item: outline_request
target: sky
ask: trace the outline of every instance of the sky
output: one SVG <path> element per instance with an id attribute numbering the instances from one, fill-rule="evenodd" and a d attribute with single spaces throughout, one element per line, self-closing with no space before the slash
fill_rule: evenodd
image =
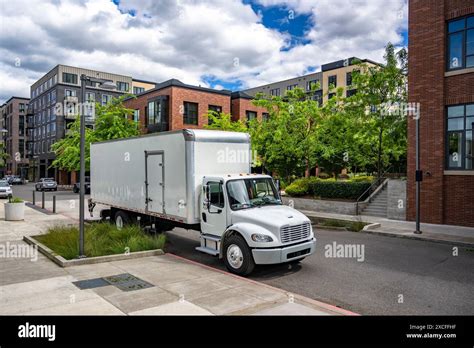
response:
<path id="1" fill-rule="evenodd" d="M 365 58 L 383 62 L 384 47 L 389 41 L 399 48 L 407 46 L 408 0 L 129 0 L 0 0 L 0 105 L 12 96 L 29 97 L 31 85 L 57 64 L 62 64 L 121 74 L 158 83 L 175 77 L 185 83 L 220 89 L 240 90 L 298 76 L 319 70 L 322 64 L 351 57 Z"/>

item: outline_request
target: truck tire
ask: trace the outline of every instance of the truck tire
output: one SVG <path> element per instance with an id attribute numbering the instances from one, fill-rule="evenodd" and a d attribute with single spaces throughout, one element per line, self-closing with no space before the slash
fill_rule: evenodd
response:
<path id="1" fill-rule="evenodd" d="M 130 224 L 130 218 L 128 214 L 125 211 L 119 210 L 115 213 L 114 220 L 115 225 L 119 230 L 121 229 L 125 226 Z"/>
<path id="2" fill-rule="evenodd" d="M 254 270 L 255 265 L 251 251 L 244 239 L 239 235 L 234 234 L 228 238 L 224 241 L 224 251 L 223 256 L 225 264 L 229 271 L 232 273 L 244 276 L 249 274 Z"/>

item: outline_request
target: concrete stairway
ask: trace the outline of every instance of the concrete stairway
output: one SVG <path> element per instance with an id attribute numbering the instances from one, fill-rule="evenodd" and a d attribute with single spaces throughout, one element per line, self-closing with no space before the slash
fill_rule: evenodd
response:
<path id="1" fill-rule="evenodd" d="M 367 206 L 363 211 L 362 209 L 361 215 L 373 216 L 380 217 L 387 217 L 387 186 L 385 185 L 376 195 Z"/>

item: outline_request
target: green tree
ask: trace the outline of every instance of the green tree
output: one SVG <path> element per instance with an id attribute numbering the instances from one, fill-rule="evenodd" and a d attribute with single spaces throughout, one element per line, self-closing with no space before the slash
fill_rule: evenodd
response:
<path id="1" fill-rule="evenodd" d="M 130 120 L 129 116 L 133 114 L 133 110 L 124 107 L 123 100 L 127 97 L 125 96 L 112 99 L 107 105 L 103 106 L 96 103 L 95 108 L 95 128 L 86 127 L 85 138 L 85 159 L 86 169 L 90 170 L 90 143 L 129 137 L 140 135 L 136 123 Z M 51 146 L 56 155 L 56 159 L 53 162 L 51 166 L 69 171 L 78 171 L 80 168 L 80 119 L 78 116 L 75 121 L 70 124 L 68 131 L 65 137 Z"/>
<path id="2" fill-rule="evenodd" d="M 319 124 L 321 116 L 321 109 L 317 100 L 308 95 L 300 88 L 295 88 L 282 97 L 277 96 L 272 98 L 259 94 L 253 102 L 257 106 L 265 108 L 269 111 L 269 118 L 261 122 L 253 120 L 250 124 L 250 130 L 252 141 L 266 168 L 279 174 L 289 180 L 292 175 L 299 176 L 303 174 L 309 177 L 309 172 L 318 162 L 319 145 L 316 140 L 319 133 Z M 314 92 L 319 86 L 313 86 Z"/>
<path id="3" fill-rule="evenodd" d="M 376 66 L 369 66 L 365 64 L 359 64 L 360 70 L 354 73 L 352 86 L 358 90 L 356 94 L 344 100 L 345 116 L 357 125 L 356 131 L 353 135 L 354 143 L 354 154 L 364 154 L 366 161 L 362 160 L 360 164 L 367 167 L 374 163 L 379 177 L 389 165 L 406 158 L 406 145 L 407 141 L 406 128 L 406 118 L 403 112 L 407 102 L 406 74 L 407 68 L 407 52 L 403 49 L 396 53 L 393 45 L 389 43 L 386 48 L 384 65 Z"/>
<path id="4" fill-rule="evenodd" d="M 209 110 L 207 116 L 210 124 L 204 126 L 204 128 L 214 130 L 218 130 L 240 132 L 247 132 L 248 130 L 246 124 L 240 120 L 236 121 L 232 121 L 232 115 L 225 113 L 219 113 L 213 110 Z"/>

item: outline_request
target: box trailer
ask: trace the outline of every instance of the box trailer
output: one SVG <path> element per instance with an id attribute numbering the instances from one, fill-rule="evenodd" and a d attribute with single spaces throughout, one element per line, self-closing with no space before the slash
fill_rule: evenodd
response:
<path id="1" fill-rule="evenodd" d="M 91 197 L 88 205 L 91 213 L 97 203 L 110 207 L 101 211 L 102 218 L 108 218 L 120 228 L 125 224 L 138 223 L 145 225 L 154 225 L 156 229 L 163 231 L 178 227 L 200 231 L 201 243 L 197 250 L 222 258 L 231 272 L 244 275 L 250 273 L 256 264 L 269 264 L 298 261 L 314 252 L 316 242 L 309 219 L 301 213 L 283 204 L 271 176 L 251 174 L 251 152 L 249 135 L 244 133 L 204 130 L 184 130 L 158 133 L 132 138 L 115 140 L 91 144 Z"/>

